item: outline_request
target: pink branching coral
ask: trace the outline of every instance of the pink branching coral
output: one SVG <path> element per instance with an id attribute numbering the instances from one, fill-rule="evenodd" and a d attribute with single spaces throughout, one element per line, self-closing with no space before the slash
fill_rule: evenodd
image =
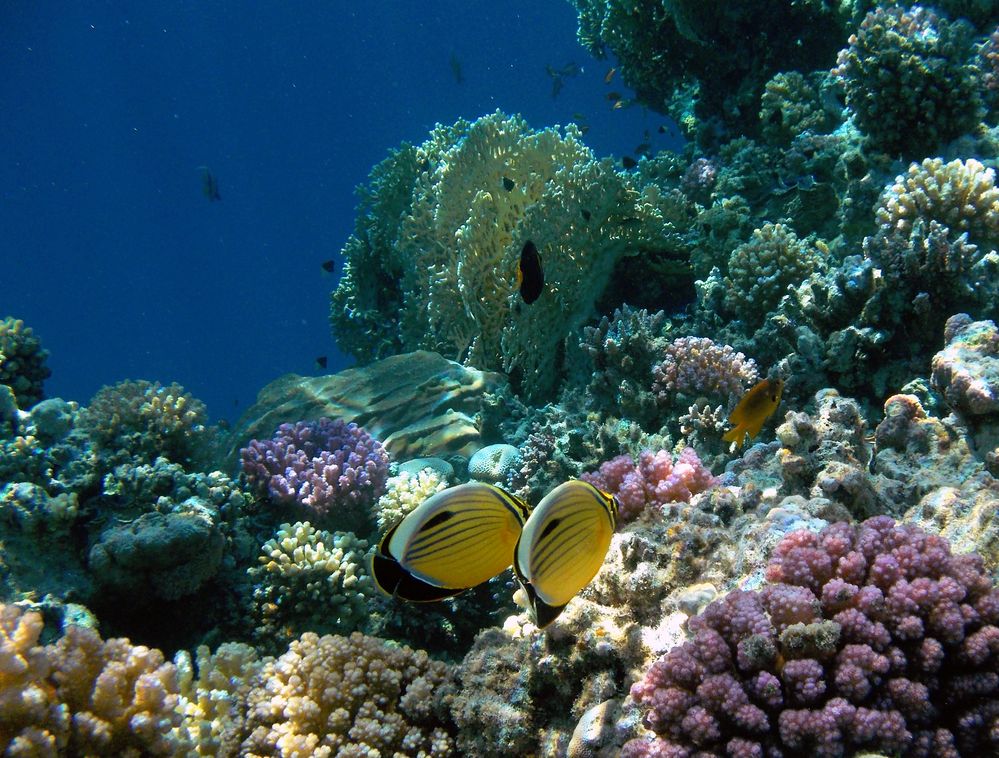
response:
<path id="1" fill-rule="evenodd" d="M 977 555 L 952 555 L 947 540 L 881 515 L 856 526 L 845 523 L 832 524 L 817 534 L 803 530 L 791 533 L 778 544 L 767 570 L 768 585 L 760 592 L 734 591 L 688 622 L 694 637 L 654 663 L 643 680 L 632 687 L 631 697 L 648 709 L 644 722 L 660 736 L 654 741 L 635 740 L 624 747 L 624 757 L 711 755 L 749 756 L 782 755 L 846 756 L 868 751 L 910 756 L 996 755 L 999 750 L 999 595 Z"/>
<path id="2" fill-rule="evenodd" d="M 583 474 L 580 478 L 617 497 L 620 505 L 619 518 L 623 521 L 633 520 L 646 508 L 660 507 L 671 502 L 689 501 L 693 495 L 708 489 L 716 483 L 716 479 L 705 466 L 692 448 L 685 448 L 675 460 L 669 451 L 661 450 L 655 453 L 647 450 L 640 453 L 637 463 L 629 455 L 621 455 L 603 463 L 597 471 Z"/>
<path id="3" fill-rule="evenodd" d="M 300 504 L 314 519 L 333 518 L 341 531 L 352 527 L 362 530 L 372 519 L 367 509 L 384 493 L 388 474 L 389 457 L 381 443 L 355 424 L 322 418 L 316 421 L 282 424 L 271 440 L 251 440 L 248 446 L 240 451 L 242 469 L 251 483 L 270 496 L 273 501 L 286 504 Z"/>

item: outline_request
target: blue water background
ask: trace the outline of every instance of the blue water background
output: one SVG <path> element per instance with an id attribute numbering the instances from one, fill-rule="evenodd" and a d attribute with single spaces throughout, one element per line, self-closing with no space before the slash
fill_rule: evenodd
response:
<path id="1" fill-rule="evenodd" d="M 344 3 L 328 2 L 4 3 L 0 15 L 0 250 L 3 286 L 0 314 L 24 318 L 51 352 L 47 394 L 85 402 L 99 387 L 128 378 L 178 382 L 208 404 L 212 418 L 236 418 L 265 383 L 286 372 L 319 373 L 314 358 L 327 354 L 331 372 L 352 362 L 336 351 L 328 327 L 328 296 L 337 279 L 322 273 L 321 262 L 335 257 L 353 228 L 356 187 L 388 150 L 405 140 L 419 144 L 437 121 L 446 124 L 494 111 L 520 112 L 534 128 L 566 123 L 581 112 L 591 127 L 584 139 L 600 155 L 629 154 L 649 130 L 657 148 L 670 141 L 656 130 L 666 120 L 639 107 L 613 110 L 608 92 L 629 93 L 619 78 L 603 83 L 611 62 L 596 61 L 577 43 L 575 11 L 563 0 Z M 560 67 L 573 60 L 584 68 L 553 100 L 546 65 Z M 211 204 L 202 193 L 201 165 L 216 175 L 223 200 Z M 452 53 L 460 61 L 464 82 L 456 83 L 450 64 Z"/>

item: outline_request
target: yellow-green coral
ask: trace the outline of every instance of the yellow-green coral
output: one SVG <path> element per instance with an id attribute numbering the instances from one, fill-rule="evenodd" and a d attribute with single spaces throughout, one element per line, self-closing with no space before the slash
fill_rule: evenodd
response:
<path id="1" fill-rule="evenodd" d="M 725 292 L 724 307 L 734 316 L 753 326 L 761 322 L 767 313 L 775 308 L 789 286 L 799 284 L 824 265 L 825 249 L 808 240 L 800 240 L 792 229 L 781 224 L 768 223 L 753 232 L 751 239 L 734 249 L 728 261 L 728 276 L 724 278 Z"/>
<path id="2" fill-rule="evenodd" d="M 349 532 L 332 533 L 315 529 L 308 521 L 282 525 L 276 535 L 262 546 L 258 566 L 251 568 L 248 573 L 255 583 L 254 600 L 257 616 L 257 633 L 266 643 L 283 642 L 304 630 L 347 632 L 354 630 L 368 617 L 368 600 L 377 592 L 365 568 L 365 553 L 369 544 Z"/>
<path id="3" fill-rule="evenodd" d="M 331 321 L 342 345 L 366 360 L 379 356 L 381 350 L 401 351 L 423 348 L 480 368 L 506 371 L 531 394 L 544 394 L 553 388 L 558 372 L 557 350 L 563 339 L 589 315 L 619 256 L 663 237 L 662 199 L 656 186 L 637 192 L 627 174 L 616 172 L 611 161 L 596 161 L 574 125 L 532 132 L 522 119 L 497 112 L 472 122 L 460 121 L 451 127 L 438 126 L 415 152 L 405 148 L 373 172 L 372 182 L 380 192 L 397 199 L 409 191 L 409 202 L 365 203 L 354 235 L 345 247 L 346 272 L 332 298 Z M 528 239 L 536 244 L 542 259 L 547 284 L 539 300 L 527 307 L 518 294 L 517 271 L 521 250 Z M 397 214 L 398 233 L 385 230 L 390 224 L 377 216 L 386 208 Z M 362 335 L 382 333 L 378 341 Z"/>
<path id="4" fill-rule="evenodd" d="M 376 504 L 376 515 L 379 532 L 384 531 L 398 522 L 427 498 L 447 487 L 447 482 L 440 473 L 430 468 L 425 468 L 415 473 L 403 472 L 388 479 L 386 491 Z"/>
<path id="5" fill-rule="evenodd" d="M 41 348 L 41 344 L 30 327 L 26 327 L 22 320 L 9 317 L 0 320 L 0 384 L 8 385 L 14 393 L 19 408 L 28 409 L 44 397 L 43 382 L 52 373 L 45 364 L 49 352 Z"/>
<path id="6" fill-rule="evenodd" d="M 905 235 L 909 235 L 917 219 L 926 222 L 935 221 L 945 226 L 956 235 L 966 231 L 972 244 L 999 244 L 999 189 L 995 184 L 995 171 L 972 158 L 964 161 L 958 159 L 945 164 L 941 158 L 926 158 L 921 164 L 911 163 L 906 174 L 896 177 L 895 182 L 885 189 L 876 212 L 877 221 L 883 226 Z"/>

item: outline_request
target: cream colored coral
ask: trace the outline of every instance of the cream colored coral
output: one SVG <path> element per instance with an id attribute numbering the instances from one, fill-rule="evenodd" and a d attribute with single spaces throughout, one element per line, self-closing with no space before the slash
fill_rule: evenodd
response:
<path id="1" fill-rule="evenodd" d="M 447 488 L 447 482 L 440 473 L 430 468 L 425 468 L 416 473 L 403 472 L 388 479 L 386 492 L 376 503 L 376 517 L 379 530 L 383 531 L 391 527 L 433 494 Z"/>
<path id="2" fill-rule="evenodd" d="M 197 676 L 189 652 L 181 651 L 175 656 L 181 695 L 180 709 L 183 715 L 183 728 L 187 738 L 193 745 L 191 756 L 218 756 L 226 750 L 231 754 L 235 737 L 242 726 L 243 706 L 250 684 L 250 679 L 264 666 L 253 647 L 239 643 L 223 643 L 213 655 L 205 645 L 196 650 Z"/>
<path id="3" fill-rule="evenodd" d="M 937 221 L 956 233 L 968 232 L 971 242 L 978 244 L 999 242 L 999 189 L 995 185 L 995 171 L 974 159 L 952 161 L 946 164 L 939 158 L 926 158 L 920 164 L 912 163 L 906 174 L 898 176 L 893 184 L 887 187 L 881 197 L 876 216 L 879 223 L 908 236 L 916 220 Z"/>
<path id="4" fill-rule="evenodd" d="M 356 633 L 349 637 L 306 634 L 292 642 L 287 652 L 276 660 L 268 661 L 248 696 L 247 737 L 240 753 L 248 758 L 277 755 L 283 758 L 310 758 L 314 756 L 412 755 L 441 756 L 453 754 L 453 742 L 433 712 L 446 704 L 443 697 L 450 671 L 444 663 L 429 660 L 426 652 L 392 646 L 382 640 Z"/>

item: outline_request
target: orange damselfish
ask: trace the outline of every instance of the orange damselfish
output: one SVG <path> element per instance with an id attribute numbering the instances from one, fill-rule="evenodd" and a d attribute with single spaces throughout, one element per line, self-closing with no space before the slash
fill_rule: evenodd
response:
<path id="1" fill-rule="evenodd" d="M 764 379 L 746 392 L 730 415 L 729 422 L 734 427 L 723 435 L 723 440 L 742 446 L 747 433 L 752 440 L 759 433 L 762 426 L 779 405 L 784 383 L 781 378 L 771 380 Z"/>

